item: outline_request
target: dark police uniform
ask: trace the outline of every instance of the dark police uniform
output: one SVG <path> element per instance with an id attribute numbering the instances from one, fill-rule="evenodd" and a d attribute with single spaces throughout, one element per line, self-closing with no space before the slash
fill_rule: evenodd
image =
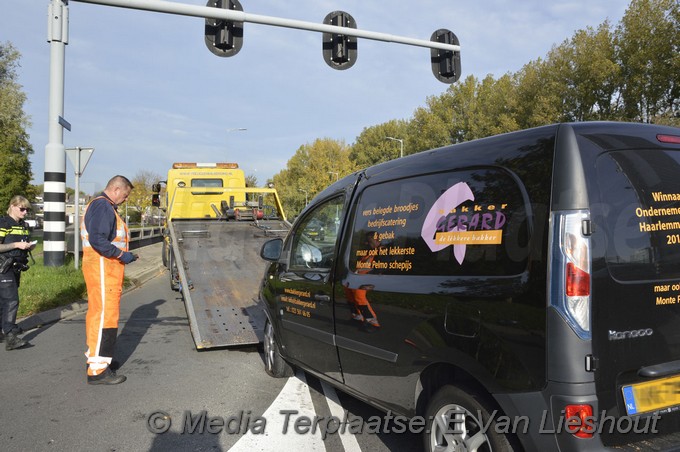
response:
<path id="1" fill-rule="evenodd" d="M 7 335 L 18 330 L 15 323 L 18 309 L 19 301 L 18 289 L 20 282 L 21 271 L 28 268 L 28 251 L 24 250 L 14 249 L 0 254 L 0 270 L 4 270 L 0 275 L 0 320 L 3 334 Z M 0 219 L 0 243 L 7 244 L 20 241 L 29 241 L 30 230 L 24 220 L 15 221 L 11 216 L 5 216 Z"/>

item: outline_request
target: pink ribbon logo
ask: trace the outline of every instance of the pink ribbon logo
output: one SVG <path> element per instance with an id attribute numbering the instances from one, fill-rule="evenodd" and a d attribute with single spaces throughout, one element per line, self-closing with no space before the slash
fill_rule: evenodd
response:
<path id="1" fill-rule="evenodd" d="M 459 182 L 444 192 L 433 205 L 429 211 L 426 217 L 421 230 L 421 236 L 432 252 L 437 252 L 449 246 L 448 244 L 436 244 L 435 239 L 437 223 L 441 217 L 453 209 L 458 207 L 464 202 L 474 200 L 474 195 L 468 185 L 464 182 Z M 465 256 L 466 245 L 462 244 L 453 244 L 454 256 L 461 265 Z M 452 231 L 457 231 L 460 229 L 456 226 Z"/>

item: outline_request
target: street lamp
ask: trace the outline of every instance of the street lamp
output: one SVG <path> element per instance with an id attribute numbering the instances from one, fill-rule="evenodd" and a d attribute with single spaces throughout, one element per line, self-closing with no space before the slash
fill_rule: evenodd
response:
<path id="1" fill-rule="evenodd" d="M 400 158 L 403 157 L 403 139 L 396 138 L 387 136 L 387 137 L 384 138 L 386 139 L 394 141 L 398 141 L 400 144 Z"/>
<path id="2" fill-rule="evenodd" d="M 298 191 L 306 193 L 305 194 L 305 207 L 308 203 L 308 191 L 303 189 L 298 189 Z"/>

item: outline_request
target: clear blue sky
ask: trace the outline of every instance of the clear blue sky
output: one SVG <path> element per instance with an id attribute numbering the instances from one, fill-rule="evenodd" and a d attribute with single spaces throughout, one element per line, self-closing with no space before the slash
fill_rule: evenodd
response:
<path id="1" fill-rule="evenodd" d="M 424 106 L 428 96 L 437 96 L 449 88 L 431 75 L 429 49 L 360 39 L 357 64 L 345 71 L 331 70 L 322 59 L 320 33 L 246 23 L 243 49 L 231 59 L 214 56 L 203 44 L 204 19 L 82 3 L 70 0 L 69 44 L 66 48 L 65 117 L 72 125 L 72 132 L 64 131 L 65 147 L 95 147 L 95 151 L 81 179 L 81 189 L 89 194 L 100 189 L 110 177 L 118 173 L 132 178 L 142 169 L 163 176 L 174 161 L 220 162 L 235 161 L 262 184 L 280 170 L 300 146 L 325 137 L 353 143 L 363 129 L 395 119 L 409 119 L 417 107 Z M 342 10 L 352 14 L 360 29 L 428 40 L 435 29 L 446 28 L 458 35 L 462 49 L 462 77 L 494 75 L 517 71 L 528 62 L 545 56 L 552 46 L 572 37 L 575 30 L 595 27 L 607 19 L 618 24 L 629 3 L 624 0 L 517 1 L 495 0 L 423 0 L 415 1 L 321 0 L 280 1 L 268 0 L 240 0 L 246 13 L 321 23 L 328 12 Z M 2 0 L 3 12 L 0 16 L 0 42 L 10 41 L 22 54 L 18 80 L 27 96 L 25 110 L 31 117 L 30 140 L 36 153 L 32 157 L 34 183 L 43 183 L 48 108 L 50 47 L 46 40 L 48 0 Z M 67 185 L 74 187 L 73 167 L 67 159 Z M 204 0 L 184 0 L 180 3 L 204 6 Z"/>

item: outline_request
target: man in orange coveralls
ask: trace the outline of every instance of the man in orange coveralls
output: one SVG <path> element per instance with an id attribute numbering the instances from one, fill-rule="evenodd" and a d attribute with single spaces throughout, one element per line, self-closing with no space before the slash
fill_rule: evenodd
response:
<path id="1" fill-rule="evenodd" d="M 344 291 L 352 311 L 351 313 L 352 319 L 363 323 L 371 331 L 375 329 L 380 328 L 380 324 L 374 311 L 367 297 L 367 291 L 373 289 L 373 285 L 362 285 L 356 289 L 351 289 L 348 287 L 344 287 Z M 366 244 L 371 251 L 380 248 L 381 243 L 375 232 L 369 231 L 366 235 Z M 371 263 L 376 255 L 369 254 L 361 258 L 360 262 L 367 264 Z M 365 274 L 370 272 L 370 265 L 356 270 L 356 274 Z"/>
<path id="2" fill-rule="evenodd" d="M 117 336 L 120 304 L 124 274 L 124 266 L 136 260 L 137 256 L 129 252 L 129 232 L 126 224 L 117 212 L 118 205 L 126 201 L 133 187 L 132 183 L 124 176 L 117 175 L 110 180 L 103 192 L 88 204 L 81 226 L 82 247 L 83 253 L 82 269 L 87 288 L 88 298 L 88 309 L 86 317 L 86 339 L 88 349 L 86 353 L 88 366 L 87 375 L 87 384 L 99 384 L 110 385 L 122 383 L 126 380 L 125 376 L 116 374 L 111 365 Z"/>

